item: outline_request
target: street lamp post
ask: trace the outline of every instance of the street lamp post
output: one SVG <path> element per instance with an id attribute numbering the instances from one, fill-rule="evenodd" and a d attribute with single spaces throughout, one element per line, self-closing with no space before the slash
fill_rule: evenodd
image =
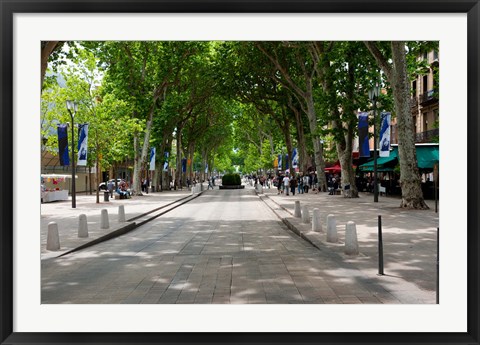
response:
<path id="1" fill-rule="evenodd" d="M 378 202 L 378 192 L 377 171 L 377 133 L 376 126 L 377 122 L 376 113 L 376 108 L 378 97 L 380 92 L 380 88 L 378 84 L 377 84 L 370 90 L 369 91 L 369 97 L 373 104 L 373 110 L 374 128 L 373 126 L 374 134 L 374 202 Z"/>
<path id="2" fill-rule="evenodd" d="M 71 138 L 72 156 L 72 161 L 71 165 L 72 175 L 72 208 L 76 208 L 76 203 L 75 170 L 75 162 L 74 139 L 74 118 L 76 113 L 78 109 L 78 104 L 75 102 L 71 100 L 67 100 L 66 103 L 68 112 L 69 112 L 71 119 L 72 127 L 71 125 L 72 140 Z"/>

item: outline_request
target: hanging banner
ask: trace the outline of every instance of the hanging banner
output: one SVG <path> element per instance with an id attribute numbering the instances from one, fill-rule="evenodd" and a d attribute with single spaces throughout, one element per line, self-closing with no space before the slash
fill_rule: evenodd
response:
<path id="1" fill-rule="evenodd" d="M 88 139 L 88 125 L 87 123 L 85 124 L 79 124 L 78 133 L 78 160 L 77 165 L 80 166 L 85 166 L 87 165 L 87 161 Z"/>
<path id="2" fill-rule="evenodd" d="M 149 169 L 150 171 L 154 171 L 155 169 L 156 151 L 156 148 L 152 147 L 154 148 L 151 148 L 150 156 L 150 160 L 149 162 L 150 166 Z"/>
<path id="3" fill-rule="evenodd" d="M 283 168 L 282 155 L 278 155 L 278 168 L 279 170 L 283 170 Z"/>
<path id="4" fill-rule="evenodd" d="M 273 162 L 273 165 L 275 169 L 278 169 L 278 157 L 276 157 Z"/>
<path id="5" fill-rule="evenodd" d="M 164 160 L 163 171 L 166 172 L 168 171 L 169 164 L 168 163 L 169 156 L 169 152 L 164 152 Z"/>
<path id="6" fill-rule="evenodd" d="M 381 115 L 381 121 L 380 132 L 379 139 L 380 137 L 379 147 L 380 151 L 379 156 L 382 157 L 389 157 L 390 153 L 390 129 L 391 113 L 389 112 L 382 112 Z"/>
<path id="7" fill-rule="evenodd" d="M 368 120 L 368 113 L 364 112 L 360 112 L 362 113 L 359 113 L 358 126 L 359 148 L 359 157 L 370 157 L 370 149 L 369 144 L 368 127 L 369 129 Z"/>
<path id="8" fill-rule="evenodd" d="M 287 153 L 285 156 L 285 170 L 289 170 L 289 157 Z"/>
<path id="9" fill-rule="evenodd" d="M 185 173 L 186 171 L 187 160 L 188 159 L 184 158 L 182 160 L 182 172 Z"/>
<path id="10" fill-rule="evenodd" d="M 297 148 L 295 148 L 293 149 L 292 160 L 292 168 L 298 168 L 299 160 Z"/>
<path id="11" fill-rule="evenodd" d="M 208 163 L 206 163 L 205 166 L 205 172 L 207 175 L 208 171 Z"/>
<path id="12" fill-rule="evenodd" d="M 68 142 L 68 138 L 67 125 L 65 124 L 58 124 L 57 127 L 58 141 L 59 153 L 60 165 L 63 166 L 67 166 L 70 164 L 69 157 Z"/>

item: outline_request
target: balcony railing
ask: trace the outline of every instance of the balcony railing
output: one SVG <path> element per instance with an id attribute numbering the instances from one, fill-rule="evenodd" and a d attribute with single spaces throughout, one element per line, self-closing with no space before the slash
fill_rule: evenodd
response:
<path id="1" fill-rule="evenodd" d="M 423 132 L 414 134 L 416 135 L 415 142 L 418 143 L 434 142 L 438 141 L 439 135 L 439 129 L 437 128 L 435 129 L 430 130 Z"/>
<path id="2" fill-rule="evenodd" d="M 436 90 L 428 90 L 427 92 L 420 95 L 420 103 L 426 103 L 432 101 L 437 101 L 438 99 L 436 94 Z"/>
<path id="3" fill-rule="evenodd" d="M 418 98 L 416 97 L 411 97 L 410 102 L 411 108 L 414 108 L 418 106 Z"/>

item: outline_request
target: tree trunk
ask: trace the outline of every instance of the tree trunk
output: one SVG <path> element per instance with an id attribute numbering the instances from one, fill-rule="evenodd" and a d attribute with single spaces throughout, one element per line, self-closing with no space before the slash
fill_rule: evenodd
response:
<path id="1" fill-rule="evenodd" d="M 177 126 L 176 137 L 176 164 L 175 181 L 175 185 L 180 189 L 182 185 L 182 133 L 183 127 L 181 126 Z"/>
<path id="2" fill-rule="evenodd" d="M 96 195 L 96 202 L 97 204 L 100 203 L 100 196 L 99 186 L 99 177 L 101 173 L 100 164 L 99 153 L 99 149 L 97 145 L 96 154 L 96 172 L 95 177 Z"/>
<path id="3" fill-rule="evenodd" d="M 91 166 L 88 167 L 89 183 L 89 194 L 92 195 L 92 179 Z"/>
<path id="4" fill-rule="evenodd" d="M 142 169 L 147 160 L 149 145 L 150 138 L 153 121 L 153 116 L 155 108 L 156 99 L 155 98 L 149 112 L 143 139 L 143 144 L 140 156 L 138 158 L 138 135 L 137 138 L 137 143 L 135 146 L 135 135 L 134 138 L 134 146 L 136 158 L 135 157 L 134 172 L 134 177 L 132 185 L 132 189 L 135 191 L 136 195 L 142 196 L 141 183 L 141 177 L 140 175 L 143 169 Z"/>
<path id="5" fill-rule="evenodd" d="M 132 180 L 132 184 L 131 186 L 132 190 L 136 192 L 138 190 L 141 194 L 141 189 L 138 189 L 139 185 L 140 187 L 140 181 L 139 183 L 140 178 L 139 161 L 140 161 L 139 150 L 139 143 L 138 132 L 134 132 L 134 140 L 133 144 L 134 152 L 134 167 Z"/>
<path id="6" fill-rule="evenodd" d="M 41 88 L 42 90 L 47 67 L 48 67 L 48 61 L 50 56 L 55 50 L 60 48 L 63 44 L 63 42 L 57 41 L 45 41 L 47 42 L 42 42 L 41 53 Z"/>
<path id="7" fill-rule="evenodd" d="M 296 123 L 297 133 L 297 138 L 298 144 L 297 153 L 299 156 L 299 167 L 303 174 L 307 174 L 308 167 L 307 152 L 306 143 L 301 111 L 291 105 L 290 109 L 291 108 L 294 114 Z"/>
<path id="8" fill-rule="evenodd" d="M 336 148 L 340 163 L 341 167 L 341 173 L 342 187 L 344 191 L 344 197 L 354 198 L 358 198 L 358 190 L 356 186 L 355 175 L 353 168 L 353 161 L 352 156 L 353 146 L 352 148 L 353 131 L 351 127 L 347 131 L 344 138 L 341 142 L 337 142 Z M 351 185 L 348 193 L 345 192 L 345 185 Z M 338 126 L 338 122 L 336 125 Z"/>
<path id="9" fill-rule="evenodd" d="M 407 72 L 406 61 L 405 42 L 401 41 L 392 41 L 392 56 L 393 60 L 392 81 L 391 81 L 395 103 L 395 108 L 397 116 L 398 144 L 400 167 L 400 181 L 402 192 L 402 200 L 400 206 L 404 208 L 417 209 L 428 209 L 423 197 L 421 186 L 421 181 L 418 169 L 416 154 L 415 141 L 410 103 L 410 85 Z"/>
<path id="10" fill-rule="evenodd" d="M 309 122 L 309 126 L 310 132 L 312 136 L 312 140 L 314 149 L 314 154 L 315 162 L 317 173 L 317 177 L 319 185 L 319 190 L 323 192 L 327 191 L 326 181 L 325 174 L 325 163 L 323 157 L 323 146 L 317 133 L 317 118 L 314 106 L 313 98 L 312 81 L 310 80 L 307 84 L 309 91 L 306 98 L 307 104 L 307 114 Z"/>
<path id="11" fill-rule="evenodd" d="M 332 110 L 337 120 L 334 122 L 334 126 L 341 130 L 341 135 L 337 135 L 337 153 L 340 161 L 341 169 L 342 187 L 344 191 L 344 197 L 354 198 L 358 198 L 358 190 L 356 186 L 355 175 L 353 168 L 353 156 L 352 158 L 354 130 L 357 124 L 357 118 L 355 114 L 355 68 L 353 63 L 348 63 L 348 81 L 346 89 L 347 99 L 343 112 L 343 116 L 341 116 L 337 106 Z M 324 87 L 326 93 L 329 94 L 336 92 L 332 84 L 332 80 L 329 78 L 325 80 Z M 348 49 L 347 56 L 348 60 L 352 62 L 352 51 Z M 348 194 L 345 189 L 345 185 L 350 185 Z M 330 68 L 330 64 L 324 64 L 324 69 Z"/>
<path id="12" fill-rule="evenodd" d="M 195 142 L 193 141 L 189 141 L 187 149 L 187 171 L 186 173 L 191 182 L 193 181 L 193 162 L 195 146 Z"/>
<path id="13" fill-rule="evenodd" d="M 169 190 L 170 186 L 169 173 L 169 169 L 166 170 L 168 171 L 164 171 L 165 156 L 165 152 L 169 152 L 171 155 L 172 139 L 173 141 L 172 134 L 166 131 L 164 131 L 163 135 L 164 139 L 162 157 L 161 172 L 162 170 L 162 190 Z"/>

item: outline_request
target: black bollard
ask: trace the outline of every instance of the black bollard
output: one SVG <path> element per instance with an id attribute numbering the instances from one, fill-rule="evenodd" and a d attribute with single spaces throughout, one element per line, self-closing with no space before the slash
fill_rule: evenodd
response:
<path id="1" fill-rule="evenodd" d="M 436 267 L 437 271 L 436 284 L 436 304 L 439 304 L 439 227 L 437 227 L 437 256 Z"/>
<path id="2" fill-rule="evenodd" d="M 383 247 L 382 228 L 381 215 L 378 215 L 378 255 L 379 263 L 378 261 L 379 266 L 378 271 L 378 275 L 384 275 L 383 253 Z"/>

